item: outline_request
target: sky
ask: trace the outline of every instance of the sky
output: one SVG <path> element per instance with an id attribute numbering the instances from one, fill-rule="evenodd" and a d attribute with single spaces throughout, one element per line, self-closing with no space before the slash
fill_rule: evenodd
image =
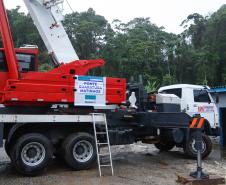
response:
<path id="1" fill-rule="evenodd" d="M 224 4 L 226 4 L 226 0 L 68 0 L 69 3 L 73 10 L 80 12 L 85 11 L 91 7 L 99 14 L 103 16 L 110 22 L 115 19 L 119 19 L 123 22 L 127 22 L 131 20 L 136 17 L 150 17 L 151 22 L 156 24 L 157 26 L 161 26 L 165 27 L 165 31 L 175 33 L 179 33 L 183 31 L 183 29 L 180 25 L 182 21 L 186 19 L 188 15 L 194 13 L 198 13 L 205 16 L 210 14 L 217 10 Z M 7 9 L 15 8 L 18 5 L 22 7 L 21 11 L 27 12 L 26 8 L 22 0 L 4 0 L 5 5 Z M 66 13 L 70 13 L 72 12 L 66 2 L 65 3 L 64 8 Z"/>

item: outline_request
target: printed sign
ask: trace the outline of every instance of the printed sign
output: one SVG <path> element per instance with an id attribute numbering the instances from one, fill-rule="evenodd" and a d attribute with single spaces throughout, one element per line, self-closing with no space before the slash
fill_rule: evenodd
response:
<path id="1" fill-rule="evenodd" d="M 80 76 L 79 76 L 77 81 L 78 85 L 77 92 L 83 94 L 87 94 L 91 93 L 92 94 L 97 94 L 95 95 L 100 94 L 98 95 L 104 94 L 104 83 L 103 78 L 97 77 Z"/>
<path id="2" fill-rule="evenodd" d="M 76 76 L 75 83 L 75 105 L 80 106 L 102 106 L 106 105 L 106 78 L 102 77 L 84 76 Z"/>

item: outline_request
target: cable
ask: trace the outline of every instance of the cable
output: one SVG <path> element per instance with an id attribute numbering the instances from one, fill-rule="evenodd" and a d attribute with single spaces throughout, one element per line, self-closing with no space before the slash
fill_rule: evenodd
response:
<path id="1" fill-rule="evenodd" d="M 69 0 L 66 0 L 66 2 L 71 10 L 72 12 L 73 14 L 74 12 L 74 11 L 71 6 L 69 2 L 67 1 Z"/>

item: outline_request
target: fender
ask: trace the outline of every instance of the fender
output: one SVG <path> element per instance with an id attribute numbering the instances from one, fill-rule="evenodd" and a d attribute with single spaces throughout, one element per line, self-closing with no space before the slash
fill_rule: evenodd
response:
<path id="1" fill-rule="evenodd" d="M 204 122 L 204 130 L 203 130 L 207 135 L 211 135 L 212 133 L 211 127 L 209 121 L 205 119 Z"/>
<path id="2" fill-rule="evenodd" d="M 6 144 L 11 144 L 11 142 L 16 142 L 11 139 L 13 139 L 15 134 L 19 131 L 22 131 L 21 135 L 19 136 L 21 136 L 26 133 L 35 132 L 47 134 L 48 136 L 48 132 L 46 133 L 44 133 L 46 131 L 45 126 L 52 126 L 53 129 L 58 127 L 53 126 L 54 125 L 49 122 L 47 123 L 33 123 L 27 122 L 25 123 L 18 123 L 12 126 L 8 133 L 8 135 L 6 139 Z M 84 132 L 85 128 L 87 130 L 91 128 L 92 128 L 92 124 L 89 128 L 87 125 L 88 124 L 81 124 L 79 127 L 80 130 L 81 128 Z M 67 126 L 71 128 L 75 127 L 71 125 L 74 123 L 69 124 L 59 123 L 58 124 L 64 125 L 64 129 Z"/>
<path id="3" fill-rule="evenodd" d="M 18 123 L 14 125 L 13 126 L 10 130 L 8 136 L 6 140 L 7 143 L 11 143 L 10 142 L 14 134 L 18 129 L 27 124 L 31 124 L 29 123 Z"/>

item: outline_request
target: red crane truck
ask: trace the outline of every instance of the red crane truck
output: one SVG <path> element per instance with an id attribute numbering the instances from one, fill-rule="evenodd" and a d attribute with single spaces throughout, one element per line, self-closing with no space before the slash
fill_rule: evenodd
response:
<path id="1" fill-rule="evenodd" d="M 55 65 L 54 69 L 47 72 L 38 72 L 38 49 L 26 46 L 15 50 L 6 11 L 2 0 L 0 0 L 0 31 L 4 48 L 0 50 L 0 102 L 3 106 L 0 110 L 0 147 L 2 147 L 4 139 L 5 150 L 11 160 L 13 165 L 18 172 L 27 175 L 34 175 L 39 173 L 44 170 L 55 156 L 61 155 L 72 169 L 76 170 L 89 169 L 96 161 L 96 152 L 91 113 L 102 112 L 107 115 L 109 138 L 112 145 L 130 144 L 139 141 L 147 143 L 155 143 L 156 147 L 162 150 L 170 150 L 175 146 L 184 148 L 185 152 L 190 156 L 195 157 L 196 153 L 194 146 L 194 137 L 188 128 L 192 118 L 188 115 L 175 110 L 175 106 L 171 111 L 161 108 L 161 112 L 152 112 L 148 111 L 148 97 L 141 84 L 126 84 L 126 80 L 121 78 L 97 77 L 86 76 L 89 70 L 104 65 L 103 59 L 93 60 L 79 60 L 73 48 L 61 23 L 62 19 L 61 11 L 58 6 L 63 0 L 24 0 L 35 23 L 43 39 Z M 203 149 L 202 153 L 203 157 L 208 156 L 211 151 L 211 141 L 203 132 Z M 136 94 L 136 109 L 127 107 L 127 99 L 132 94 Z M 103 129 L 99 126 L 98 130 Z M 100 137 L 100 143 L 103 138 Z M 203 129 L 205 132 L 208 128 Z"/>

